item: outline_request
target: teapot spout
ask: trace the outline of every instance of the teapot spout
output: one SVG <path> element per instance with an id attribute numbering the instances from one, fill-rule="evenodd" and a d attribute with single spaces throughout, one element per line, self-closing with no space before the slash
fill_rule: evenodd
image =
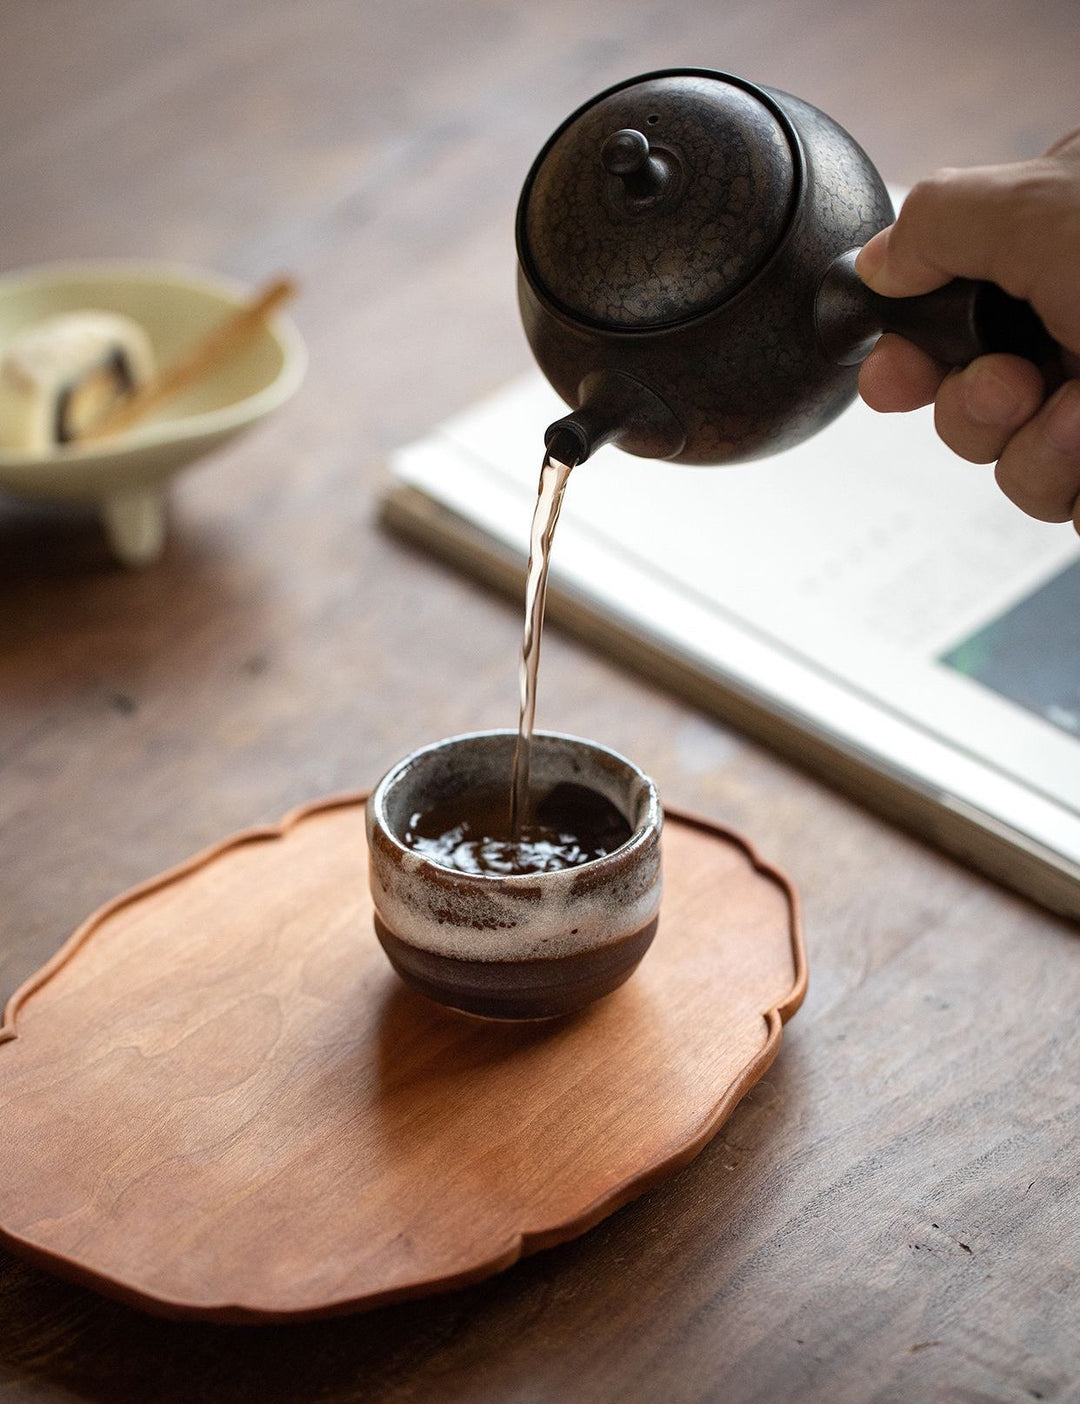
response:
<path id="1" fill-rule="evenodd" d="M 581 382 L 578 391 L 579 406 L 570 414 L 550 425 L 545 433 L 545 445 L 549 456 L 571 467 L 581 464 L 605 443 L 613 442 L 629 453 L 648 458 L 667 459 L 676 457 L 685 446 L 686 435 L 674 412 L 652 389 L 619 370 L 589 373 Z"/>

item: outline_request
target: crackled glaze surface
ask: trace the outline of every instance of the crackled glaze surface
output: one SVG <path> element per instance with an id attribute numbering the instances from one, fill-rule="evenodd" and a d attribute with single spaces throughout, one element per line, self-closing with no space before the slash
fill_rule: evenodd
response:
<path id="1" fill-rule="evenodd" d="M 699 316 L 657 329 L 647 315 L 635 322 L 625 317 L 617 330 L 603 329 L 555 304 L 533 270 L 548 240 L 555 260 L 565 257 L 558 219 L 525 235 L 530 217 L 528 184 L 519 211 L 519 299 L 524 327 L 539 365 L 568 406 L 580 407 L 584 379 L 600 371 L 620 371 L 647 386 L 671 409 L 686 438 L 674 461 L 697 464 L 733 463 L 779 451 L 803 440 L 833 419 L 856 395 L 857 368 L 834 364 L 820 346 L 815 323 L 815 298 L 822 278 L 836 256 L 861 245 L 894 217 L 885 185 L 860 146 L 833 120 L 809 104 L 786 93 L 760 87 L 760 99 L 790 126 L 796 186 L 789 221 L 770 258 L 744 286 L 734 277 L 729 295 Z M 772 218 L 741 207 L 729 190 L 730 207 L 714 212 L 718 226 L 739 212 L 741 237 L 752 247 L 768 242 Z M 666 257 L 683 269 L 694 269 L 697 245 L 665 239 Z M 621 448 L 648 456 L 654 441 L 632 429 L 616 438 Z M 640 295 L 655 294 L 666 318 L 672 305 L 660 284 L 646 276 Z M 596 257 L 617 266 L 620 254 L 610 241 L 594 249 Z M 675 70 L 690 87 L 702 80 L 700 70 Z M 728 75 L 716 74 L 703 81 L 724 83 Z M 692 296 L 684 306 L 700 311 Z"/>
<path id="2" fill-rule="evenodd" d="M 746 283 L 771 254 L 786 226 L 795 189 L 793 157 L 784 131 L 772 113 L 746 91 L 711 79 L 662 77 L 620 89 L 591 106 L 558 135 L 537 170 L 527 201 L 525 248 L 550 296 L 574 315 L 597 324 L 628 329 L 656 326 L 702 313 Z M 670 168 L 664 190 L 654 201 L 636 201 L 600 161 L 604 140 L 621 129 L 639 130 Z"/>

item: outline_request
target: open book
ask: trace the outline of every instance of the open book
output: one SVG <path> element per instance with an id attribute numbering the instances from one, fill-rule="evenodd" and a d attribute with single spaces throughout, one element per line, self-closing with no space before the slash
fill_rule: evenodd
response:
<path id="1" fill-rule="evenodd" d="M 858 402 L 817 437 L 781 455 L 751 464 L 711 469 L 647 462 L 606 447 L 571 475 L 553 551 L 550 614 L 866 801 L 1057 911 L 1080 917 L 1080 543 L 1071 527 L 1034 522 L 1002 498 L 989 470 L 956 459 L 936 438 L 929 413 L 878 417 Z M 520 590 L 545 427 L 566 409 L 537 372 L 456 417 L 395 456 L 387 521 L 494 583 Z"/>

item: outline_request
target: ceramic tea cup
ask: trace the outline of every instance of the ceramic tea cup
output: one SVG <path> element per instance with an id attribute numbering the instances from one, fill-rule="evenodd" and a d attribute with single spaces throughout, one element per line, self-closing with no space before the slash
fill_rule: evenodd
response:
<path id="1" fill-rule="evenodd" d="M 503 874 L 457 871 L 404 842 L 416 813 L 505 785 L 508 795 L 516 732 L 496 731 L 451 737 L 412 753 L 393 767 L 376 786 L 366 808 L 370 880 L 377 936 L 393 967 L 407 985 L 443 1005 L 488 1018 L 516 1020 L 547 1018 L 569 1013 L 614 990 L 631 975 L 656 933 L 662 884 L 660 845 L 662 810 L 654 783 L 629 760 L 594 742 L 548 732 L 534 733 L 531 770 L 533 795 L 541 798 L 563 782 L 584 786 L 612 803 L 627 822 L 631 835 L 613 851 L 577 866 L 555 871 Z"/>

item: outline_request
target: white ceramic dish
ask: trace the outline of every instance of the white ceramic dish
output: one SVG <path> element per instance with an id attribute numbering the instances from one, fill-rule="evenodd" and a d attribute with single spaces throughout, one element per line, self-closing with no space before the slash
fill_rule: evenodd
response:
<path id="1" fill-rule="evenodd" d="M 166 490 L 173 474 L 264 417 L 292 396 L 304 377 L 307 357 L 301 337 L 290 318 L 275 314 L 237 354 L 127 432 L 112 438 L 37 454 L 0 449 L 0 489 L 26 498 L 90 502 L 98 506 L 114 556 L 129 566 L 145 565 L 158 557 L 164 543 Z M 160 366 L 168 365 L 199 337 L 250 300 L 250 291 L 229 280 L 173 264 L 113 262 L 69 263 L 32 268 L 0 278 L 0 346 L 27 324 L 53 314 L 89 307 L 127 314 L 145 326 Z"/>

